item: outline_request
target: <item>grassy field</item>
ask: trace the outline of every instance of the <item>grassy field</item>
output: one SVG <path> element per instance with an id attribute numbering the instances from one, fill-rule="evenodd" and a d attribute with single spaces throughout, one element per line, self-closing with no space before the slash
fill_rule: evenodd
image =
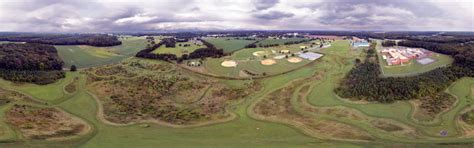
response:
<path id="1" fill-rule="evenodd" d="M 337 86 L 337 82 L 344 76 L 344 74 L 350 70 L 352 64 L 342 64 L 345 63 L 350 63 L 356 58 L 346 54 L 341 54 L 350 52 L 346 50 L 336 56 L 330 56 L 331 54 L 323 50 L 328 56 L 324 57 L 328 63 L 327 65 L 319 65 L 322 71 L 327 71 L 327 77 L 314 85 L 315 85 L 308 97 L 308 102 L 315 106 L 323 107 L 334 106 L 343 106 L 359 110 L 367 116 L 389 119 L 393 119 L 400 122 L 414 127 L 430 137 L 439 137 L 439 133 L 442 129 L 448 131 L 449 135 L 452 136 L 460 135 L 461 131 L 457 130 L 454 120 L 461 109 L 468 107 L 470 103 L 465 103 L 472 98 L 465 97 L 469 90 L 469 85 L 474 83 L 472 78 L 461 79 L 446 91 L 458 97 L 459 102 L 455 107 L 442 115 L 437 123 L 431 123 L 430 126 L 425 126 L 425 123 L 419 123 L 410 118 L 414 108 L 407 102 L 398 102 L 390 104 L 369 103 L 367 104 L 351 103 L 337 97 L 333 91 L 333 89 Z M 326 59 L 330 57 L 333 59 Z"/>
<path id="2" fill-rule="evenodd" d="M 64 67 L 68 69 L 71 65 L 75 65 L 79 68 L 83 68 L 104 65 L 109 64 L 116 63 L 124 59 L 135 55 L 139 51 L 145 48 L 146 44 L 146 41 L 144 37 L 129 37 L 129 38 L 122 40 L 122 45 L 115 46 L 109 47 L 97 47 L 81 45 L 77 46 L 55 46 L 57 49 L 61 58 L 62 58 L 65 63 Z"/>
<path id="3" fill-rule="evenodd" d="M 86 76 L 78 73 L 68 73 L 67 78 L 58 82 L 47 86 L 50 95 L 55 97 L 64 96 L 62 91 L 52 91 L 62 87 L 73 77 L 80 77 L 78 91 L 73 95 L 67 96 L 65 100 L 56 103 L 55 105 L 85 120 L 94 127 L 92 132 L 82 137 L 64 141 L 22 141 L 15 143 L 4 142 L 0 143 L 0 147 L 83 147 L 90 148 L 135 147 L 255 147 L 409 147 L 441 147 L 446 146 L 455 147 L 470 147 L 470 144 L 450 145 L 435 145 L 441 143 L 473 142 L 472 137 L 464 137 L 462 129 L 458 128 L 457 118 L 460 112 L 473 104 L 474 100 L 471 93 L 474 82 L 474 78 L 464 78 L 457 81 L 445 91 L 457 97 L 458 101 L 452 109 L 440 115 L 435 123 L 421 123 L 412 119 L 413 107 L 409 102 L 397 102 L 389 104 L 353 102 L 337 97 L 333 90 L 341 79 L 354 65 L 354 59 L 364 57 L 360 50 L 351 50 L 347 41 L 337 41 L 329 48 L 320 50 L 326 55 L 317 62 L 286 74 L 254 81 L 260 82 L 263 89 L 251 95 L 240 103 L 229 106 L 229 110 L 239 117 L 229 122 L 199 127 L 185 128 L 173 128 L 151 123 L 149 128 L 139 124 L 124 126 L 115 126 L 103 123 L 97 119 L 98 103 L 85 89 Z M 305 129 L 298 125 L 280 121 L 272 121 L 256 117 L 252 111 L 255 104 L 260 103 L 265 97 L 279 89 L 287 86 L 294 82 L 299 82 L 289 98 L 279 98 L 287 99 L 290 106 L 295 110 L 294 114 L 303 115 L 305 119 L 320 121 L 331 121 L 348 125 L 352 128 L 356 128 L 368 133 L 376 139 L 374 141 L 364 142 L 332 140 L 315 138 L 307 134 Z M 389 121 L 394 124 L 401 125 L 406 129 L 416 129 L 415 138 L 411 137 L 413 135 L 399 132 L 387 132 L 376 128 L 370 123 L 375 120 Z M 44 88 L 27 85 L 15 85 L 2 81 L 0 87 L 19 91 L 37 97 L 44 97 L 41 92 L 37 94 L 32 90 Z M 6 131 L 3 137 L 0 133 L 0 139 L 7 140 L 18 139 L 16 132 L 8 128 L 3 128 L 6 124 L 0 119 L 0 130 Z M 223 80 L 219 80 L 235 87 L 245 87 L 240 80 Z M 338 111 L 346 111 L 359 118 L 347 118 L 334 114 Z M 306 85 L 308 92 L 304 98 L 297 97 Z M 448 131 L 448 136 L 440 137 L 439 132 L 443 130 Z M 6 106 L 0 106 L 0 111 L 4 112 Z M 307 81 L 295 81 L 303 79 Z M 315 112 L 317 110 L 325 112 Z M 3 114 L 0 114 L 2 120 Z"/>
<path id="4" fill-rule="evenodd" d="M 271 38 L 267 38 L 257 43 L 257 45 L 262 45 L 277 44 L 282 45 L 287 42 L 296 41 L 308 40 L 305 38 L 295 38 L 279 39 Z"/>
<path id="5" fill-rule="evenodd" d="M 425 65 L 419 63 L 415 60 L 411 60 L 410 63 L 402 65 L 397 65 L 389 66 L 386 61 L 382 60 L 379 60 L 382 70 L 383 76 L 391 77 L 392 76 L 411 76 L 430 71 L 439 67 L 450 65 L 454 60 L 453 58 L 447 55 L 437 53 L 433 53 L 433 54 L 430 58 L 436 60 L 435 62 Z M 377 49 L 378 53 L 382 50 L 381 44 L 377 44 Z M 383 59 L 379 53 L 378 55 L 379 59 Z"/>
<path id="6" fill-rule="evenodd" d="M 161 53 L 174 54 L 178 57 L 180 57 L 184 54 L 188 54 L 192 52 L 197 49 L 202 48 L 205 46 L 200 44 L 195 44 L 191 42 L 183 42 L 181 43 L 177 42 L 175 48 L 170 48 L 163 46 L 162 46 L 152 52 L 155 53 Z M 179 44 L 189 44 L 191 45 L 187 47 L 181 46 L 179 46 Z"/>
<path id="7" fill-rule="evenodd" d="M 268 75 L 272 75 L 281 73 L 295 69 L 311 62 L 311 61 L 305 59 L 301 62 L 297 63 L 292 63 L 288 62 L 286 58 L 280 59 L 274 59 L 276 62 L 276 64 L 270 65 L 262 65 L 259 61 L 266 59 L 273 59 L 273 57 L 283 54 L 278 54 L 279 51 L 284 50 L 289 50 L 290 52 L 289 57 L 291 57 L 291 53 L 301 52 L 300 46 L 308 46 L 311 44 L 305 43 L 301 44 L 287 45 L 265 48 L 247 48 L 234 52 L 231 56 L 218 59 L 208 59 L 204 62 L 204 66 L 210 73 L 221 76 L 234 77 L 241 77 L 241 71 L 246 70 L 258 74 L 264 73 Z M 238 62 L 237 67 L 225 67 L 221 66 L 221 63 L 226 60 L 233 60 Z M 253 55 L 254 52 L 258 52 L 261 51 L 264 53 L 260 56 Z M 334 44 L 346 44 L 342 41 Z M 337 48 L 339 45 L 334 46 Z M 267 57 L 263 57 L 264 54 Z"/>
<path id="8" fill-rule="evenodd" d="M 0 79 L 0 85 L 4 88 L 10 90 L 15 90 L 27 95 L 28 95 L 40 101 L 42 101 L 50 103 L 56 103 L 62 101 L 63 101 L 69 97 L 73 96 L 72 95 L 65 92 L 64 87 L 68 84 L 72 82 L 75 77 L 78 77 L 79 74 L 76 72 L 67 72 L 66 74 L 66 78 L 57 81 L 57 82 L 50 84 L 45 85 L 27 84 L 29 83 L 19 84 L 13 83 L 9 81 L 2 79 Z"/>
<path id="9" fill-rule="evenodd" d="M 237 39 L 233 37 L 226 37 L 224 38 L 206 38 L 205 40 L 217 47 L 223 49 L 225 53 L 229 53 L 242 49 L 247 45 L 252 43 L 256 41 L 257 40 L 251 40 Z"/>

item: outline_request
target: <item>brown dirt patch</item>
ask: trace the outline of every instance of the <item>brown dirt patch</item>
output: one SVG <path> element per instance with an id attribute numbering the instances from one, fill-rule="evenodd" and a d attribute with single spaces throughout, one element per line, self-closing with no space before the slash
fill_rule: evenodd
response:
<path id="1" fill-rule="evenodd" d="M 302 59 L 297 57 L 292 57 L 288 59 L 287 58 L 288 62 L 293 63 L 298 63 L 302 61 Z"/>
<path id="2" fill-rule="evenodd" d="M 271 65 L 276 64 L 276 61 L 272 59 L 264 59 L 266 60 L 262 60 L 261 63 L 263 65 Z"/>
<path id="3" fill-rule="evenodd" d="M 226 67 L 236 67 L 237 66 L 237 62 L 232 60 L 226 60 L 228 61 L 223 61 L 221 64 L 221 66 Z"/>

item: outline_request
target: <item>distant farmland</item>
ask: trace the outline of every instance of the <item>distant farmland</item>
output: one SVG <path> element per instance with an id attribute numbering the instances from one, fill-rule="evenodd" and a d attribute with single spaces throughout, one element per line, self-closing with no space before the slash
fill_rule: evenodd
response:
<path id="1" fill-rule="evenodd" d="M 230 53 L 243 48 L 247 45 L 252 43 L 256 41 L 257 40 L 251 40 L 237 39 L 233 37 L 229 37 L 227 38 L 206 38 L 205 40 L 216 46 L 217 48 L 221 48 L 223 49 L 225 53 Z"/>
<path id="2" fill-rule="evenodd" d="M 299 41 L 306 40 L 306 38 L 294 38 L 280 39 L 268 38 L 263 40 L 259 42 L 258 41 L 258 45 L 268 45 L 277 44 L 282 45 L 286 43 L 286 42 L 290 42 Z"/>
<path id="3" fill-rule="evenodd" d="M 122 45 L 107 47 L 98 47 L 82 45 L 55 46 L 57 49 L 61 58 L 62 58 L 65 63 L 64 67 L 68 69 L 71 65 L 75 65 L 80 68 L 104 65 L 118 62 L 128 57 L 130 57 L 140 50 L 144 49 L 146 45 L 146 40 L 141 37 L 135 37 L 122 40 Z"/>

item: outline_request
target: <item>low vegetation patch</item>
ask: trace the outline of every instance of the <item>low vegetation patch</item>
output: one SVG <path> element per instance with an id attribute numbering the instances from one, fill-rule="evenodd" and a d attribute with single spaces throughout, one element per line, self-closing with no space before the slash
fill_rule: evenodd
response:
<path id="1" fill-rule="evenodd" d="M 31 99 L 23 94 L 13 91 L 5 90 L 0 88 L 0 106 L 3 105 L 16 101 L 32 101 Z"/>
<path id="2" fill-rule="evenodd" d="M 385 131 L 388 132 L 393 132 L 400 131 L 404 130 L 404 128 L 394 124 L 390 123 L 386 121 L 380 120 L 373 120 L 369 123 L 375 127 Z"/>
<path id="3" fill-rule="evenodd" d="M 470 125 L 474 125 L 474 110 L 471 110 L 461 115 L 461 119 L 466 123 Z"/>
<path id="4" fill-rule="evenodd" d="M 65 91 L 68 93 L 74 93 L 77 89 L 77 83 L 79 79 L 78 77 L 75 77 L 72 82 L 65 86 Z"/>
<path id="5" fill-rule="evenodd" d="M 155 120 L 177 125 L 185 125 L 196 124 L 200 122 L 210 122 L 217 120 L 229 118 L 230 114 L 226 111 L 226 107 L 231 103 L 244 97 L 254 90 L 255 84 L 249 84 L 247 89 L 239 88 L 232 88 L 211 79 L 204 79 L 192 76 L 180 71 L 174 70 L 156 73 L 153 70 L 129 66 L 131 63 L 112 66 L 115 67 L 121 66 L 124 69 L 117 71 L 115 69 L 113 74 L 96 76 L 97 72 L 105 68 L 93 68 L 86 73 L 92 78 L 88 80 L 89 90 L 98 97 L 102 101 L 105 118 L 111 122 L 120 123 L 125 123 L 138 122 L 148 120 Z M 118 76 L 130 73 L 138 76 L 134 77 L 121 78 Z M 135 66 L 143 64 L 135 63 Z M 172 65 L 164 63 L 162 65 Z"/>
<path id="6" fill-rule="evenodd" d="M 414 114 L 414 117 L 419 120 L 432 120 L 439 114 L 444 111 L 445 111 L 453 106 L 456 100 L 454 97 L 447 93 L 442 92 L 435 95 L 426 96 L 419 99 L 419 103 L 416 103 L 416 104 L 418 108 Z"/>
<path id="7" fill-rule="evenodd" d="M 9 124 L 20 131 L 23 136 L 29 139 L 47 139 L 62 138 L 74 136 L 78 135 L 83 134 L 88 131 L 90 127 L 83 121 L 72 117 L 68 114 L 55 108 L 45 108 L 35 107 L 27 105 L 15 105 L 6 113 L 6 119 Z"/>
<path id="8" fill-rule="evenodd" d="M 290 85 L 275 91 L 267 95 L 264 99 L 257 103 L 253 109 L 253 112 L 265 119 L 268 120 L 286 123 L 290 124 L 296 127 L 301 129 L 309 135 L 320 138 L 329 139 L 336 139 L 355 140 L 370 141 L 375 139 L 371 135 L 364 131 L 349 125 L 342 123 L 330 120 L 320 119 L 322 120 L 316 120 L 311 117 L 298 113 L 293 107 L 291 103 L 292 94 L 301 83 L 302 82 L 296 81 Z"/>

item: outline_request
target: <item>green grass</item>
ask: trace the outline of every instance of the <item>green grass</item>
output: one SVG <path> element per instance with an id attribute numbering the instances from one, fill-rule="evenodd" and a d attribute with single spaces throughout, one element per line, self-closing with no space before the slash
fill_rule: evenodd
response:
<path id="1" fill-rule="evenodd" d="M 20 137 L 19 136 L 11 127 L 10 129 L 10 127 L 7 123 L 5 119 L 5 114 L 7 110 L 8 110 L 11 105 L 4 105 L 0 106 L 0 141 L 7 141 L 14 140 Z"/>
<path id="2" fill-rule="evenodd" d="M 0 79 L 0 83 L 1 87 L 7 89 L 11 90 L 15 90 L 28 95 L 40 101 L 50 102 L 53 103 L 66 99 L 71 95 L 73 94 L 67 94 L 64 89 L 65 86 L 73 81 L 73 78 L 79 76 L 78 72 L 67 72 L 66 74 L 66 78 L 58 80 L 57 82 L 51 84 L 43 85 L 39 85 L 26 83 L 22 84 L 18 84 L 2 79 Z"/>
<path id="3" fill-rule="evenodd" d="M 116 63 L 124 59 L 135 55 L 139 51 L 145 48 L 146 44 L 146 41 L 144 37 L 131 37 L 122 41 L 122 45 L 115 46 L 109 47 L 96 47 L 83 45 L 63 46 L 55 46 L 57 49 L 60 56 L 65 63 L 64 67 L 68 69 L 71 65 L 75 65 L 79 68 L 91 67 Z"/>
<path id="4" fill-rule="evenodd" d="M 305 38 L 295 38 L 279 39 L 271 38 L 267 38 L 257 43 L 257 45 L 264 45 L 277 44 L 282 45 L 287 42 L 294 41 L 296 41 L 309 40 Z"/>
<path id="5" fill-rule="evenodd" d="M 173 128 L 152 124 L 147 128 L 142 128 L 140 124 L 120 127 L 107 125 L 97 120 L 97 102 L 85 91 L 85 76 L 77 73 L 68 73 L 67 78 L 56 83 L 44 86 L 26 85 L 14 85 L 3 80 L 0 81 L 0 87 L 19 91 L 40 98 L 48 96 L 59 97 L 64 96 L 63 86 L 75 76 L 80 76 L 78 83 L 78 89 L 76 94 L 64 97 L 66 99 L 56 105 L 70 113 L 84 119 L 91 124 L 94 129 L 91 133 L 82 137 L 64 141 L 32 141 L 13 143 L 0 143 L 0 147 L 79 147 L 92 148 L 125 147 L 371 147 L 384 147 L 388 146 L 409 147 L 432 147 L 431 143 L 446 142 L 473 142 L 473 138 L 464 138 L 450 137 L 440 138 L 436 136 L 440 130 L 447 130 L 450 136 L 456 136 L 461 133 L 457 127 L 456 120 L 460 112 L 473 104 L 472 89 L 474 85 L 474 78 L 464 78 L 455 82 L 447 91 L 460 99 L 453 109 L 441 115 L 438 122 L 429 124 L 415 122 L 411 119 L 412 107 L 408 102 L 398 102 L 390 104 L 371 103 L 365 104 L 353 103 L 337 97 L 333 91 L 339 81 L 354 65 L 354 59 L 364 57 L 360 50 L 351 50 L 347 41 L 336 41 L 331 47 L 320 50 L 326 55 L 316 63 L 286 74 L 263 79 L 260 81 L 263 86 L 262 90 L 253 94 L 240 103 L 231 105 L 229 109 L 238 115 L 237 119 L 224 123 L 199 127 L 187 128 Z M 312 76 L 316 72 L 324 73 L 320 79 L 304 83 L 312 86 L 311 91 L 307 99 L 310 104 L 316 107 L 342 107 L 356 110 L 371 118 L 389 119 L 400 122 L 417 129 L 418 132 L 426 136 L 419 139 L 410 139 L 394 136 L 388 132 L 381 132 L 370 126 L 366 122 L 347 120 L 323 114 L 315 114 L 305 111 L 300 111 L 312 119 L 328 119 L 346 123 L 365 130 L 369 133 L 381 138 L 373 142 L 362 143 L 325 140 L 317 139 L 304 135 L 299 128 L 284 124 L 256 120 L 249 115 L 250 105 L 255 103 L 268 94 L 284 86 L 294 80 Z M 243 87 L 248 80 L 243 81 L 237 80 L 218 80 L 235 88 Z M 13 130 L 6 130 L 10 136 L 3 137 L 0 134 L 0 140 L 17 138 Z M 219 59 L 208 59 L 207 62 L 220 66 Z M 0 120 L 0 127 L 5 126 L 4 120 Z M 292 100 L 293 106 L 297 107 L 301 106 Z M 5 112 L 5 107 L 1 106 L 0 111 Z M 3 114 L 0 114 L 0 119 L 4 119 Z"/>
<path id="6" fill-rule="evenodd" d="M 281 50 L 288 50 L 292 53 L 295 53 L 301 51 L 300 46 L 309 46 L 309 43 L 301 43 L 303 44 L 286 45 L 274 47 L 264 48 L 245 48 L 234 52 L 231 56 L 218 59 L 208 59 L 204 62 L 204 66 L 210 73 L 221 76 L 234 77 L 240 77 L 239 75 L 240 71 L 247 70 L 256 74 L 260 74 L 265 73 L 268 75 L 272 75 L 281 73 L 289 71 L 295 69 L 311 62 L 311 61 L 303 59 L 303 61 L 298 63 L 292 63 L 288 62 L 286 58 L 280 59 L 274 59 L 277 63 L 273 65 L 263 65 L 259 62 L 265 58 L 263 56 L 257 57 L 252 54 L 255 52 L 260 51 L 264 51 L 267 59 L 273 59 L 274 56 L 276 56 L 273 52 L 277 53 Z M 237 67 L 225 67 L 221 66 L 221 63 L 226 60 L 233 60 L 238 62 Z M 343 43 L 341 42 L 337 42 L 336 44 Z"/>
<path id="7" fill-rule="evenodd" d="M 251 40 L 237 39 L 234 37 L 225 37 L 223 38 L 206 38 L 205 40 L 217 47 L 223 49 L 225 53 L 229 53 L 242 49 L 247 45 L 252 43 L 256 41 L 257 40 Z"/>
<path id="8" fill-rule="evenodd" d="M 424 65 L 419 63 L 415 60 L 411 60 L 410 63 L 402 65 L 397 65 L 389 66 L 385 60 L 383 60 L 381 54 L 378 54 L 379 58 L 379 62 L 382 68 L 381 71 L 382 69 L 383 76 L 390 77 L 407 76 L 411 76 L 430 71 L 437 68 L 450 65 L 454 60 L 453 58 L 448 55 L 446 55 L 438 53 L 433 53 L 433 55 L 429 57 L 437 61 L 434 62 L 426 65 Z M 377 43 L 377 49 L 378 53 L 379 53 L 381 49 L 381 45 Z"/>
<path id="9" fill-rule="evenodd" d="M 173 54 L 177 56 L 177 57 L 181 57 L 184 54 L 188 54 L 192 52 L 197 49 L 206 47 L 203 45 L 195 45 L 194 43 L 190 42 L 183 42 L 181 43 L 177 42 L 176 45 L 177 46 L 173 48 L 165 47 L 164 45 L 159 47 L 159 48 L 153 51 L 153 53 L 163 54 L 161 53 Z M 181 46 L 179 46 L 179 44 L 189 44 L 192 45 L 187 47 Z"/>
<path id="10" fill-rule="evenodd" d="M 460 135 L 460 131 L 456 129 L 455 121 L 456 117 L 460 110 L 468 106 L 467 101 L 468 97 L 465 97 L 469 91 L 469 86 L 474 82 L 472 78 L 470 79 L 465 78 L 460 80 L 447 90 L 460 99 L 460 100 L 454 108 L 447 112 L 442 114 L 438 122 L 430 124 L 430 126 L 426 126 L 425 123 L 418 123 L 411 118 L 413 108 L 410 103 L 402 101 L 389 104 L 372 103 L 366 104 L 349 103 L 343 99 L 339 99 L 333 90 L 337 87 L 337 82 L 352 68 L 353 64 L 343 64 L 344 62 L 351 63 L 346 61 L 353 61 L 357 56 L 352 57 L 347 55 L 348 49 L 331 47 L 322 51 L 329 56 L 323 57 L 325 64 L 321 64 L 315 67 L 322 71 L 326 71 L 327 76 L 313 87 L 312 91 L 308 97 L 308 101 L 315 106 L 343 106 L 356 109 L 369 116 L 379 118 L 392 119 L 414 127 L 424 134 L 431 137 L 438 137 L 441 130 L 447 130 L 450 136 Z"/>

